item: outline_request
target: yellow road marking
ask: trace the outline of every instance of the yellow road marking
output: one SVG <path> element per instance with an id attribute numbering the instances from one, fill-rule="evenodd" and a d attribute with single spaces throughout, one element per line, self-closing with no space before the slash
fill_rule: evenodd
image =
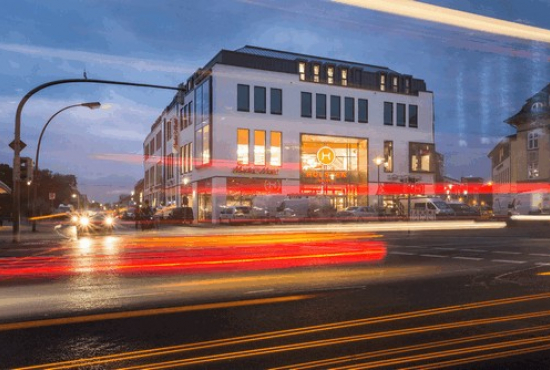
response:
<path id="1" fill-rule="evenodd" d="M 153 349 L 101 356 L 85 359 L 74 360 L 23 368 L 27 370 L 36 369 L 66 369 L 86 365 L 88 366 L 130 359 L 135 359 L 201 349 L 209 349 L 228 345 L 241 344 L 259 340 L 275 339 L 319 332 L 360 326 L 406 319 L 415 318 L 454 312 L 484 308 L 550 298 L 550 293 L 539 294 L 485 301 L 438 308 L 395 314 L 370 318 L 325 324 L 301 328 L 289 329 L 264 333 L 254 334 L 232 338 L 220 339 L 202 342 L 171 346 Z M 480 324 L 477 321 L 474 325 Z M 442 327 L 439 324 L 436 328 Z"/>
<path id="2" fill-rule="evenodd" d="M 4 331 L 25 329 L 41 327 L 83 323 L 110 320 L 132 318 L 148 316 L 169 314 L 203 310 L 239 307 L 253 305 L 268 304 L 295 301 L 312 298 L 312 295 L 297 295 L 293 296 L 238 301 L 204 304 L 188 306 L 174 307 L 110 313 L 72 317 L 52 319 L 38 320 L 15 323 L 0 324 L 0 331 Z"/>

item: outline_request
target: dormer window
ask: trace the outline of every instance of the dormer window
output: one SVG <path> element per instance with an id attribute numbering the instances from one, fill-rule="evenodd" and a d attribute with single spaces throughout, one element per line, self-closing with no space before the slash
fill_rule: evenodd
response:
<path id="1" fill-rule="evenodd" d="M 318 64 L 314 64 L 313 69 L 313 81 L 316 82 L 320 82 L 320 65 Z"/>
<path id="2" fill-rule="evenodd" d="M 300 81 L 305 81 L 305 77 L 306 63 L 304 62 L 299 62 L 299 77 Z"/>
<path id="3" fill-rule="evenodd" d="M 532 112 L 539 112 L 543 110 L 544 106 L 545 105 L 541 102 L 537 102 L 532 104 L 531 109 Z"/>
<path id="4" fill-rule="evenodd" d="M 347 86 L 348 84 L 348 70 L 346 69 L 342 69 L 341 72 L 341 82 L 342 86 Z"/>
<path id="5" fill-rule="evenodd" d="M 381 74 L 380 77 L 380 91 L 385 91 L 386 89 L 386 76 L 383 74 Z"/>
<path id="6" fill-rule="evenodd" d="M 411 79 L 407 78 L 405 80 L 405 92 L 406 94 L 410 94 L 410 80 Z"/>
<path id="7" fill-rule="evenodd" d="M 392 79 L 392 91 L 394 92 L 398 92 L 398 77 L 396 76 L 395 75 Z"/>
<path id="8" fill-rule="evenodd" d="M 334 68 L 333 66 L 329 66 L 328 68 L 327 66 L 327 83 L 329 84 L 333 84 L 334 82 Z"/>

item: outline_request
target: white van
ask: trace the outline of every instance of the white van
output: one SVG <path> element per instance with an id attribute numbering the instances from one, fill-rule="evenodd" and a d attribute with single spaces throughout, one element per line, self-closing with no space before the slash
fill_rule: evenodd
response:
<path id="1" fill-rule="evenodd" d="M 414 213 L 420 213 L 424 212 L 426 214 L 434 213 L 438 217 L 454 216 L 456 214 L 453 210 L 449 205 L 439 198 L 421 197 L 410 197 L 411 213 L 412 214 L 414 209 Z M 405 197 L 399 199 L 400 210 L 401 214 L 405 216 L 409 215 L 408 208 L 409 198 Z"/>

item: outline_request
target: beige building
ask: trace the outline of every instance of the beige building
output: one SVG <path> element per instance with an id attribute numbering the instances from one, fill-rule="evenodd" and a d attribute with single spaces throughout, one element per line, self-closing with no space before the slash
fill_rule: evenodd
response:
<path id="1" fill-rule="evenodd" d="M 498 207 L 498 200 L 504 199 L 506 194 L 512 195 L 533 192 L 547 192 L 550 179 L 550 84 L 529 98 L 518 113 L 504 121 L 516 129 L 516 133 L 505 138 L 498 143 L 488 155 L 492 162 L 492 179 L 494 186 L 494 193 L 495 207 Z"/>

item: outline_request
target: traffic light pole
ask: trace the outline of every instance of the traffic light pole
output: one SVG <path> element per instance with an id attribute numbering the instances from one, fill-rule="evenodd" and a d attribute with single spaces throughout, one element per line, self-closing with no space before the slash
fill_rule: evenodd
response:
<path id="1" fill-rule="evenodd" d="M 21 194 L 21 183 L 20 170 L 21 158 L 20 154 L 24 147 L 24 145 L 21 140 L 21 117 L 22 111 L 27 101 L 36 93 L 50 86 L 73 83 L 91 83 L 140 87 L 169 90 L 185 91 L 184 87 L 180 85 L 179 87 L 157 85 L 107 80 L 87 79 L 65 79 L 52 81 L 39 85 L 28 92 L 21 100 L 18 105 L 15 118 L 14 140 L 11 146 L 14 150 L 13 169 L 13 212 L 12 216 L 13 220 L 13 229 L 12 227 L 13 242 L 20 242 L 20 236 L 21 206 L 20 202 Z"/>

